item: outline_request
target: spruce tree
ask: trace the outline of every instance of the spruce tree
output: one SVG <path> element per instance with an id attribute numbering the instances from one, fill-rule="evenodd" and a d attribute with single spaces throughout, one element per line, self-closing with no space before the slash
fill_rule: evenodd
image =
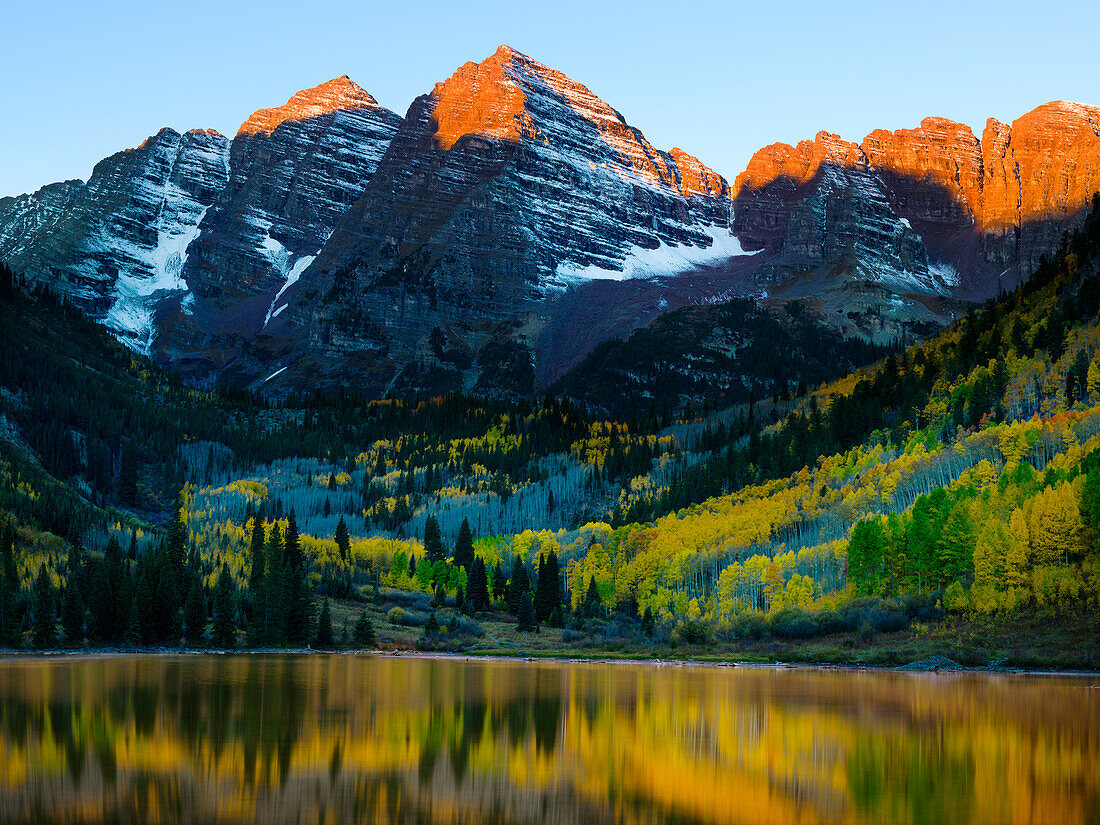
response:
<path id="1" fill-rule="evenodd" d="M 591 576 L 590 581 L 585 600 L 584 609 L 584 614 L 586 618 L 594 618 L 603 616 L 604 612 L 598 589 L 593 576 Z"/>
<path id="2" fill-rule="evenodd" d="M 36 578 L 33 591 L 33 602 L 34 618 L 32 639 L 34 647 L 38 649 L 53 647 L 56 643 L 56 634 L 54 590 L 45 564 L 41 564 Z"/>
<path id="3" fill-rule="evenodd" d="M 651 607 L 648 604 L 642 617 L 641 625 L 643 632 L 646 636 L 652 636 L 654 629 L 654 619 Z"/>
<path id="4" fill-rule="evenodd" d="M 502 564 L 499 561 L 494 570 L 492 586 L 492 598 L 499 601 L 505 600 L 507 588 L 508 580 L 503 570 Z"/>
<path id="5" fill-rule="evenodd" d="M 454 564 L 465 569 L 469 572 L 469 568 L 473 564 L 475 555 L 474 551 L 472 534 L 469 524 L 468 519 L 464 518 L 461 524 L 458 536 L 455 543 L 454 552 Z"/>
<path id="6" fill-rule="evenodd" d="M 377 639 L 375 631 L 366 610 L 363 610 L 357 619 L 353 631 L 353 640 L 357 647 L 364 648 L 374 648 L 377 644 Z"/>
<path id="7" fill-rule="evenodd" d="M 61 601 L 61 621 L 65 636 L 65 644 L 70 647 L 83 645 L 84 640 L 85 612 L 85 603 L 80 589 L 79 578 L 71 572 Z"/>
<path id="8" fill-rule="evenodd" d="M 235 587 L 231 576 L 224 562 L 219 571 L 218 582 L 215 589 L 213 633 L 213 641 L 216 646 L 223 649 L 230 649 L 235 647 L 236 636 L 234 596 Z"/>
<path id="9" fill-rule="evenodd" d="M 0 644 L 7 646 L 17 646 L 20 633 L 19 623 L 21 596 L 15 556 L 15 528 L 13 522 L 5 522 L 0 532 Z"/>
<path id="10" fill-rule="evenodd" d="M 307 571 L 301 548 L 294 513 L 290 514 L 284 544 L 284 578 L 285 642 L 295 646 L 306 646 L 312 635 L 312 604 L 307 581 Z"/>
<path id="11" fill-rule="evenodd" d="M 530 598 L 530 587 L 529 578 L 523 558 L 517 557 L 513 565 L 511 577 L 506 592 L 506 601 L 511 612 L 517 615 L 524 593 Z"/>
<path id="12" fill-rule="evenodd" d="M 539 621 L 545 623 L 549 623 L 557 608 L 560 615 L 560 604 L 561 598 L 560 591 L 558 558 L 554 551 L 550 551 L 545 557 L 540 554 L 540 560 L 536 596 L 536 614 Z"/>
<path id="13" fill-rule="evenodd" d="M 538 627 L 537 620 L 529 591 L 524 591 L 520 594 L 518 605 L 516 612 L 518 622 L 517 629 L 522 632 L 538 631 Z"/>
<path id="14" fill-rule="evenodd" d="M 204 639 L 207 622 L 207 616 L 205 600 L 205 591 L 199 571 L 193 568 L 190 575 L 190 584 L 184 606 L 184 620 L 186 639 L 189 644 L 196 645 L 201 644 Z"/>
<path id="15" fill-rule="evenodd" d="M 446 555 L 444 546 L 442 540 L 438 522 L 434 515 L 429 515 L 425 523 L 424 538 L 424 546 L 427 559 L 434 564 L 436 561 L 444 561 Z"/>
<path id="16" fill-rule="evenodd" d="M 334 645 L 329 599 L 326 597 L 323 603 L 318 623 L 318 628 L 314 646 L 318 649 L 324 650 L 331 649 Z"/>
<path id="17" fill-rule="evenodd" d="M 489 610 L 489 602 L 488 585 L 485 565 L 482 559 L 476 557 L 471 565 L 468 577 L 466 599 L 466 609 L 472 613 Z"/>
<path id="18" fill-rule="evenodd" d="M 350 557 L 350 538 L 345 519 L 341 516 L 335 532 L 335 538 L 342 561 L 347 562 Z"/>

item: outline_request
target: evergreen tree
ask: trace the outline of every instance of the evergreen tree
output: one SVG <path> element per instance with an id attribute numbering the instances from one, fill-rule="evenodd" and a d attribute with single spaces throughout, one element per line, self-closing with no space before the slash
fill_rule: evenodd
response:
<path id="1" fill-rule="evenodd" d="M 334 645 L 334 640 L 331 621 L 331 616 L 328 597 L 326 597 L 323 603 L 318 623 L 318 628 L 314 646 L 318 649 L 324 650 L 331 649 Z"/>
<path id="2" fill-rule="evenodd" d="M 545 557 L 540 555 L 539 569 L 535 603 L 536 615 L 539 621 L 543 623 L 549 622 L 556 608 L 560 608 L 561 593 L 560 588 L 558 557 L 554 551 L 550 551 Z"/>
<path id="3" fill-rule="evenodd" d="M 530 599 L 530 586 L 529 579 L 525 564 L 521 558 L 517 557 L 514 562 L 511 575 L 506 592 L 506 601 L 512 613 L 517 614 L 521 603 L 522 595 L 527 594 Z"/>
<path id="4" fill-rule="evenodd" d="M 651 607 L 648 604 L 642 617 L 641 625 L 643 632 L 646 636 L 652 636 L 654 631 L 654 619 Z"/>
<path id="5" fill-rule="evenodd" d="M 83 644 L 85 631 L 85 604 L 80 590 L 79 577 L 70 573 L 61 602 L 61 621 L 65 636 L 65 643 L 69 646 L 79 646 Z"/>
<path id="6" fill-rule="evenodd" d="M 594 618 L 603 616 L 604 612 L 598 589 L 593 575 L 592 575 L 587 591 L 584 606 L 584 614 L 586 618 Z"/>
<path id="7" fill-rule="evenodd" d="M 45 564 L 41 564 L 36 578 L 33 591 L 33 644 L 35 648 L 42 649 L 55 646 L 56 642 L 55 604 L 53 587 Z"/>
<path id="8" fill-rule="evenodd" d="M 458 536 L 455 543 L 454 552 L 454 564 L 465 569 L 469 572 L 470 567 L 473 563 L 475 555 L 471 530 L 469 524 L 468 519 L 464 518 L 461 524 Z"/>
<path id="9" fill-rule="evenodd" d="M 429 616 L 424 628 L 423 635 L 433 635 L 438 633 L 440 629 L 436 615 L 434 611 L 432 611 Z"/>
<path id="10" fill-rule="evenodd" d="M 408 574 L 410 578 L 415 578 L 416 574 L 417 565 L 417 561 L 414 553 L 410 553 L 408 567 Z"/>
<path id="11" fill-rule="evenodd" d="M 287 643 L 294 646 L 305 646 L 312 637 L 312 603 L 307 581 L 307 572 L 304 558 L 301 548 L 294 514 L 290 513 L 284 543 L 284 568 L 283 599 L 285 615 L 284 638 Z"/>
<path id="12" fill-rule="evenodd" d="M 213 633 L 213 641 L 216 646 L 223 649 L 230 649 L 235 647 L 236 637 L 234 594 L 235 589 L 232 578 L 224 562 L 219 571 L 219 578 L 215 589 Z"/>
<path id="13" fill-rule="evenodd" d="M 350 557 L 350 538 L 345 519 L 341 516 L 335 532 L 335 538 L 342 561 L 347 562 Z"/>
<path id="14" fill-rule="evenodd" d="M 132 507 L 137 504 L 138 493 L 137 480 L 138 463 L 136 449 L 132 441 L 128 441 L 123 447 L 120 458 L 120 469 L 118 485 L 119 500 L 125 505 Z"/>
<path id="15" fill-rule="evenodd" d="M 255 596 L 261 589 L 266 570 L 266 564 L 264 548 L 265 540 L 263 519 L 257 514 L 254 520 L 251 542 L 251 568 L 249 582 L 249 590 Z"/>
<path id="16" fill-rule="evenodd" d="M 15 528 L 13 523 L 5 521 L 0 530 L 0 645 L 17 647 L 20 634 L 19 618 L 21 613 L 21 603 L 19 582 L 15 558 Z"/>
<path id="17" fill-rule="evenodd" d="M 193 645 L 201 644 L 204 638 L 207 622 L 207 616 L 205 600 L 205 591 L 200 573 L 193 567 L 190 576 L 190 585 L 184 607 L 184 623 L 186 640 Z"/>
<path id="18" fill-rule="evenodd" d="M 471 566 L 468 578 L 466 602 L 468 611 L 474 613 L 489 610 L 489 603 L 488 583 L 485 564 L 481 558 L 475 558 Z"/>
<path id="19" fill-rule="evenodd" d="M 373 625 L 370 620 L 366 610 L 363 610 L 357 619 L 353 631 L 353 639 L 357 647 L 366 649 L 373 648 L 377 645 L 377 638 Z"/>
<path id="20" fill-rule="evenodd" d="M 138 599 L 136 596 L 131 599 L 126 628 L 123 637 L 123 642 L 128 646 L 134 647 L 143 644 L 143 635 L 141 625 L 141 611 L 139 607 Z"/>
<path id="21" fill-rule="evenodd" d="M 502 564 L 499 561 L 494 570 L 492 586 L 492 598 L 499 601 L 504 600 L 506 595 L 508 579 L 503 570 Z"/>
<path id="22" fill-rule="evenodd" d="M 434 515 L 429 515 L 425 523 L 424 536 L 424 546 L 427 559 L 432 563 L 445 560 L 446 554 L 442 539 L 438 522 Z"/>
<path id="23" fill-rule="evenodd" d="M 522 632 L 529 632 L 533 631 L 537 632 L 538 628 L 537 620 L 529 591 L 524 591 L 519 595 L 518 606 L 516 612 L 518 622 L 517 629 Z"/>

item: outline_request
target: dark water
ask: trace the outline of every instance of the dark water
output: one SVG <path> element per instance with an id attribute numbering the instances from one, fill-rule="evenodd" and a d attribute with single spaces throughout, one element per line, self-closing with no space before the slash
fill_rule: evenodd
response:
<path id="1" fill-rule="evenodd" d="M 0 823 L 26 822 L 735 823 L 1100 823 L 1100 679 L 527 663 L 346 656 L 151 656 L 0 661 Z"/>

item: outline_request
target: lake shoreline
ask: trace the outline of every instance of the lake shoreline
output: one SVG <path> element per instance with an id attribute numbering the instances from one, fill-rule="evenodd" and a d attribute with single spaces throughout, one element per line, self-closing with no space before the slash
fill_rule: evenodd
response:
<path id="1" fill-rule="evenodd" d="M 927 674 L 981 674 L 1014 676 L 1091 677 L 1100 675 L 1096 670 L 1027 668 L 996 666 L 968 666 L 943 657 L 931 657 L 942 661 L 923 660 L 902 665 L 867 662 L 793 661 L 763 661 L 747 659 L 712 657 L 653 657 L 619 656 L 606 652 L 591 655 L 547 654 L 523 651 L 512 654 L 506 652 L 480 653 L 447 652 L 441 651 L 349 649 L 320 650 L 309 648 L 252 648 L 230 649 L 202 648 L 86 648 L 30 651 L 24 650 L 0 649 L 0 663 L 15 661 L 66 661 L 132 658 L 215 656 L 369 656 L 431 660 L 646 666 L 658 668 L 683 668 L 688 667 L 737 669 L 756 669 Z"/>

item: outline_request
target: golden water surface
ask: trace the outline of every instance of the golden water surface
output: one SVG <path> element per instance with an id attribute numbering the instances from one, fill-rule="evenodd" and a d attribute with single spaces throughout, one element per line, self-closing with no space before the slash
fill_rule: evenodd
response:
<path id="1" fill-rule="evenodd" d="M 210 656 L 193 655 L 0 660 L 0 822 L 704 823 L 1100 823 L 1100 679 L 974 674 L 869 673 L 789 669 L 479 661 L 361 656 Z"/>

